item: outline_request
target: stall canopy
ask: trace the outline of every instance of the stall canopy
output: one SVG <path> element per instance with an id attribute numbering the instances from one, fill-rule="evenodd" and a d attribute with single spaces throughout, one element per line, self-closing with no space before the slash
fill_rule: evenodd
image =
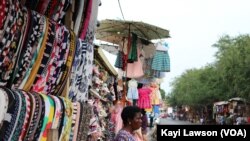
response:
<path id="1" fill-rule="evenodd" d="M 147 40 L 161 39 L 170 37 L 169 32 L 168 30 L 149 24 L 143 22 L 135 21 L 131 21 L 117 20 L 105 19 L 107 20 L 100 21 L 100 26 L 97 28 L 96 33 L 96 39 L 103 40 L 101 41 L 106 41 L 112 43 L 118 44 L 122 41 L 124 37 L 128 37 L 129 34 L 132 33 L 136 34 L 139 38 Z"/>

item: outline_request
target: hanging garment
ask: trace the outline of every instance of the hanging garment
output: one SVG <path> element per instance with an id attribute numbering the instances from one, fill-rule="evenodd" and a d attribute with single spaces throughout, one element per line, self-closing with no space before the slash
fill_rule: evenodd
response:
<path id="1" fill-rule="evenodd" d="M 170 58 L 168 52 L 168 48 L 169 48 L 167 43 L 163 42 L 164 43 L 160 42 L 155 45 L 156 46 L 156 50 L 155 54 L 153 58 L 152 67 L 153 70 L 155 70 L 163 72 L 170 72 Z"/>
<path id="2" fill-rule="evenodd" d="M 88 0 L 87 4 L 86 13 L 85 11 L 85 16 L 83 24 L 79 38 L 80 37 L 81 39 L 85 39 L 85 35 L 86 36 L 90 21 L 91 17 L 92 10 L 92 6 L 93 0 Z"/>
<path id="3" fill-rule="evenodd" d="M 138 89 L 137 88 L 138 84 L 136 80 L 132 79 L 128 82 L 128 89 L 127 98 L 131 100 L 135 100 L 138 99 Z"/>
<path id="4" fill-rule="evenodd" d="M 163 72 L 170 72 L 170 60 L 169 56 L 168 51 L 158 51 L 158 49 L 155 53 L 154 57 L 153 58 L 152 65 L 152 69 L 155 70 Z"/>
<path id="5" fill-rule="evenodd" d="M 141 60 L 139 59 L 140 53 L 139 49 L 137 49 L 138 55 L 137 53 L 137 58 L 138 58 L 136 62 L 132 63 L 127 63 L 127 77 L 132 78 L 138 78 L 143 76 L 144 74 L 142 66 Z"/>
<path id="6" fill-rule="evenodd" d="M 113 65 L 117 68 L 118 68 L 122 69 L 123 67 L 123 55 L 124 55 L 122 51 L 118 51 L 117 57 L 116 58 L 115 65 Z"/>
<path id="7" fill-rule="evenodd" d="M 137 35 L 136 34 L 132 34 L 132 43 L 128 56 L 128 62 L 131 63 L 135 62 L 139 59 L 138 58 L 137 55 L 138 57 L 137 52 L 138 54 L 137 49 Z"/>
<path id="8" fill-rule="evenodd" d="M 150 93 L 151 95 L 152 90 L 148 88 L 144 87 L 140 89 L 138 89 L 139 95 L 138 104 L 137 102 L 138 107 L 146 109 L 147 108 L 151 108 Z"/>
<path id="9" fill-rule="evenodd" d="M 89 130 L 89 126 L 90 120 L 93 114 L 93 110 L 92 106 L 91 106 L 87 103 L 81 103 L 81 111 L 80 120 L 78 132 L 77 136 L 77 140 L 82 140 L 86 141 L 87 139 L 88 134 Z"/>
<path id="10" fill-rule="evenodd" d="M 82 70 L 83 74 L 82 77 L 80 81 L 79 88 L 79 93 L 77 95 L 76 100 L 79 101 L 84 101 L 88 99 L 88 94 L 89 86 L 93 85 L 92 84 L 92 72 L 93 68 L 92 70 L 93 64 L 93 45 L 88 43 L 84 45 L 86 45 L 86 55 L 83 66 L 83 72 Z"/>
<path id="11" fill-rule="evenodd" d="M 26 108 L 26 112 L 23 125 L 22 128 L 23 129 L 27 129 L 28 124 L 30 120 L 31 110 L 31 102 L 32 102 L 30 98 L 31 96 L 29 95 L 32 95 L 23 91 L 20 93 L 23 93 L 24 97 L 25 97 L 26 105 L 25 104 Z M 22 130 L 19 136 L 19 140 L 23 140 L 26 134 L 27 130 Z"/>
<path id="12" fill-rule="evenodd" d="M 8 108 L 9 101 L 7 93 L 3 91 L 0 92 L 0 98 L 1 96 L 0 101 L 1 105 L 0 106 L 0 112 L 1 110 L 0 115 L 0 130 L 3 124 L 4 118 L 7 112 Z M 10 102 L 12 102 L 11 100 Z"/>
<path id="13" fill-rule="evenodd" d="M 159 105 L 160 103 L 159 92 L 159 88 L 158 83 L 157 85 L 154 81 L 153 83 L 151 83 L 150 89 L 152 90 L 151 97 L 150 95 L 151 100 L 151 104 L 154 105 Z"/>
<path id="14" fill-rule="evenodd" d="M 78 13 L 76 17 L 74 28 L 74 31 L 77 37 L 78 37 L 80 28 L 81 21 L 84 13 L 84 6 L 86 5 L 86 1 L 84 0 L 80 0 L 82 1 L 74 1 L 79 4 L 75 6 L 78 6 L 76 13 Z"/>
<path id="15" fill-rule="evenodd" d="M 147 58 L 144 60 L 143 69 L 145 78 L 146 77 L 152 77 L 153 75 L 152 64 L 153 58 Z"/>

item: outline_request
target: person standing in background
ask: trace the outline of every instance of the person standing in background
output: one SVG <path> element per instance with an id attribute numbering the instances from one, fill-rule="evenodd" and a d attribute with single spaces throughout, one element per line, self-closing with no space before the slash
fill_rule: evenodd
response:
<path id="1" fill-rule="evenodd" d="M 154 127 L 153 126 L 154 114 L 152 111 L 150 114 L 150 128 Z"/>

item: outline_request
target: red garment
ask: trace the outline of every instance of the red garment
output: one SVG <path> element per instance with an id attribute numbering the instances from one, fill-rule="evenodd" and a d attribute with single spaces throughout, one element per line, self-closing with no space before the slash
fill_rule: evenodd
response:
<path id="1" fill-rule="evenodd" d="M 138 89 L 139 96 L 138 103 L 138 107 L 146 109 L 147 108 L 151 108 L 150 93 L 151 95 L 152 90 L 151 90 L 148 88 L 144 88 L 146 87 Z"/>

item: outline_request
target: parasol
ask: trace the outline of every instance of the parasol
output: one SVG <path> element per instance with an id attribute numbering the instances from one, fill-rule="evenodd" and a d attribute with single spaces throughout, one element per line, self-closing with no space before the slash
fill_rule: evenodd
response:
<path id="1" fill-rule="evenodd" d="M 124 37 L 127 38 L 129 34 L 129 33 L 133 33 L 137 35 L 139 38 L 147 40 L 161 39 L 165 38 L 169 38 L 169 31 L 165 29 L 146 23 L 137 21 L 131 21 L 117 20 L 105 19 L 107 20 L 100 21 L 100 25 L 97 29 L 95 36 L 96 36 L 96 39 L 109 42 L 111 43 L 120 44 Z"/>

